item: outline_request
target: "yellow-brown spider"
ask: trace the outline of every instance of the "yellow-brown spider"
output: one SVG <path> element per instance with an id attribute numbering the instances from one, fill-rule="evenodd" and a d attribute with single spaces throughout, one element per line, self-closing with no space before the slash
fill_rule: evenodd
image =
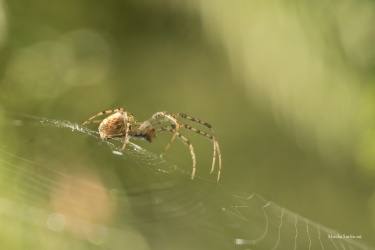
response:
<path id="1" fill-rule="evenodd" d="M 181 113 L 173 114 L 169 114 L 166 112 L 157 112 L 149 119 L 143 122 L 138 122 L 131 113 L 122 108 L 118 108 L 116 109 L 103 111 L 91 117 L 82 124 L 85 125 L 91 123 L 100 123 L 98 129 L 101 139 L 124 138 L 124 143 L 121 150 L 124 150 L 130 138 L 139 139 L 144 139 L 151 142 L 156 138 L 159 133 L 166 131 L 172 132 L 173 135 L 166 147 L 166 151 L 170 146 L 176 137 L 176 136 L 182 140 L 189 147 L 193 163 L 191 178 L 194 180 L 196 168 L 196 159 L 192 143 L 184 136 L 179 133 L 180 127 L 194 132 L 207 138 L 213 143 L 213 159 L 212 161 L 211 174 L 214 170 L 217 153 L 219 162 L 217 181 L 220 179 L 221 167 L 221 155 L 219 145 L 214 135 L 212 127 L 210 124 L 199 119 Z M 176 118 L 182 118 L 197 123 L 201 124 L 209 129 L 208 134 L 187 124 L 179 122 Z M 106 114 L 112 114 L 104 119 L 98 120 L 92 120 Z"/>

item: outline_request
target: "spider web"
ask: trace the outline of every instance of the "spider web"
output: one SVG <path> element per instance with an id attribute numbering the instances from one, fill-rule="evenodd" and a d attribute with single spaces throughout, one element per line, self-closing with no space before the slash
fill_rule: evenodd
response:
<path id="1" fill-rule="evenodd" d="M 100 139 L 97 132 L 72 122 L 39 117 L 8 113 L 1 124 L 0 139 L 7 142 L 0 149 L 0 241 L 6 249 L 23 249 L 27 248 L 44 249 L 256 249 L 371 249 L 354 236 L 341 234 L 290 211 L 256 194 L 242 196 L 231 187 L 226 187 L 216 183 L 215 176 L 205 177 L 198 173 L 194 181 L 190 180 L 191 165 L 167 156 L 161 157 L 133 143 L 129 143 L 124 154 L 120 152 L 121 141 L 104 141 Z"/>

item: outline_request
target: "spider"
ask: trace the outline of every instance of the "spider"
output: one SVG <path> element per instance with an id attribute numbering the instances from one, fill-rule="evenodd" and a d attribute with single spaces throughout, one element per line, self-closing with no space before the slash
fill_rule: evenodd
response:
<path id="1" fill-rule="evenodd" d="M 82 124 L 84 125 L 92 123 L 100 123 L 98 129 L 101 139 L 124 138 L 124 143 L 121 150 L 124 150 L 130 138 L 141 139 L 151 142 L 155 139 L 159 133 L 166 131 L 173 133 L 173 135 L 167 145 L 165 151 L 170 147 L 176 137 L 180 139 L 189 147 L 193 164 L 192 168 L 191 179 L 194 179 L 196 170 L 196 159 L 192 143 L 184 136 L 178 132 L 182 128 L 192 131 L 209 139 L 213 144 L 213 157 L 211 169 L 211 173 L 214 171 L 216 158 L 217 153 L 219 164 L 218 169 L 217 182 L 219 182 L 221 170 L 221 155 L 219 145 L 214 135 L 212 127 L 210 124 L 201 120 L 182 113 L 173 114 L 169 114 L 166 112 L 157 112 L 148 120 L 141 122 L 137 121 L 134 116 L 123 108 L 114 109 L 103 111 L 91 117 Z M 178 121 L 177 118 L 181 118 L 187 120 L 203 125 L 209 129 L 208 133 L 204 132 L 189 125 Z M 92 120 L 106 114 L 111 114 L 104 119 L 98 120 Z"/>

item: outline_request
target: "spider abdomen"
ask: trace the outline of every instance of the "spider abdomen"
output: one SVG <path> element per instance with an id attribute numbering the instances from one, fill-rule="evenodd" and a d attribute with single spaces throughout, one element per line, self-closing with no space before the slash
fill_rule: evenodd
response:
<path id="1" fill-rule="evenodd" d="M 101 138 L 104 139 L 110 139 L 118 137 L 123 137 L 124 135 L 124 120 L 122 114 L 119 112 L 109 116 L 100 123 L 98 130 Z"/>

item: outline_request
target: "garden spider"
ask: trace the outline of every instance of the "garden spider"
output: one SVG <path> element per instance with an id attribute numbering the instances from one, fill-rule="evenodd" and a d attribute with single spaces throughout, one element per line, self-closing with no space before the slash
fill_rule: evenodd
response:
<path id="1" fill-rule="evenodd" d="M 91 117 L 82 124 L 85 125 L 91 123 L 100 123 L 98 129 L 101 139 L 124 138 L 124 143 L 121 150 L 124 150 L 130 138 L 139 139 L 144 139 L 151 142 L 156 138 L 159 133 L 166 131 L 173 133 L 172 137 L 165 148 L 166 151 L 170 146 L 176 137 L 176 136 L 182 140 L 189 147 L 193 163 L 191 178 L 194 180 L 196 168 L 196 159 L 192 143 L 184 136 L 179 133 L 180 127 L 194 132 L 207 138 L 213 143 L 213 159 L 212 161 L 211 174 L 214 170 L 217 153 L 219 162 L 217 180 L 218 182 L 220 178 L 221 168 L 221 155 L 219 145 L 214 135 L 212 127 L 210 124 L 199 119 L 180 113 L 170 115 L 166 112 L 157 112 L 149 119 L 143 122 L 138 122 L 131 113 L 127 112 L 123 107 L 115 109 L 103 111 Z M 201 124 L 209 129 L 208 134 L 187 124 L 177 121 L 177 118 L 182 118 L 197 123 Z M 98 120 L 92 120 L 106 114 L 112 114 L 104 119 Z"/>

